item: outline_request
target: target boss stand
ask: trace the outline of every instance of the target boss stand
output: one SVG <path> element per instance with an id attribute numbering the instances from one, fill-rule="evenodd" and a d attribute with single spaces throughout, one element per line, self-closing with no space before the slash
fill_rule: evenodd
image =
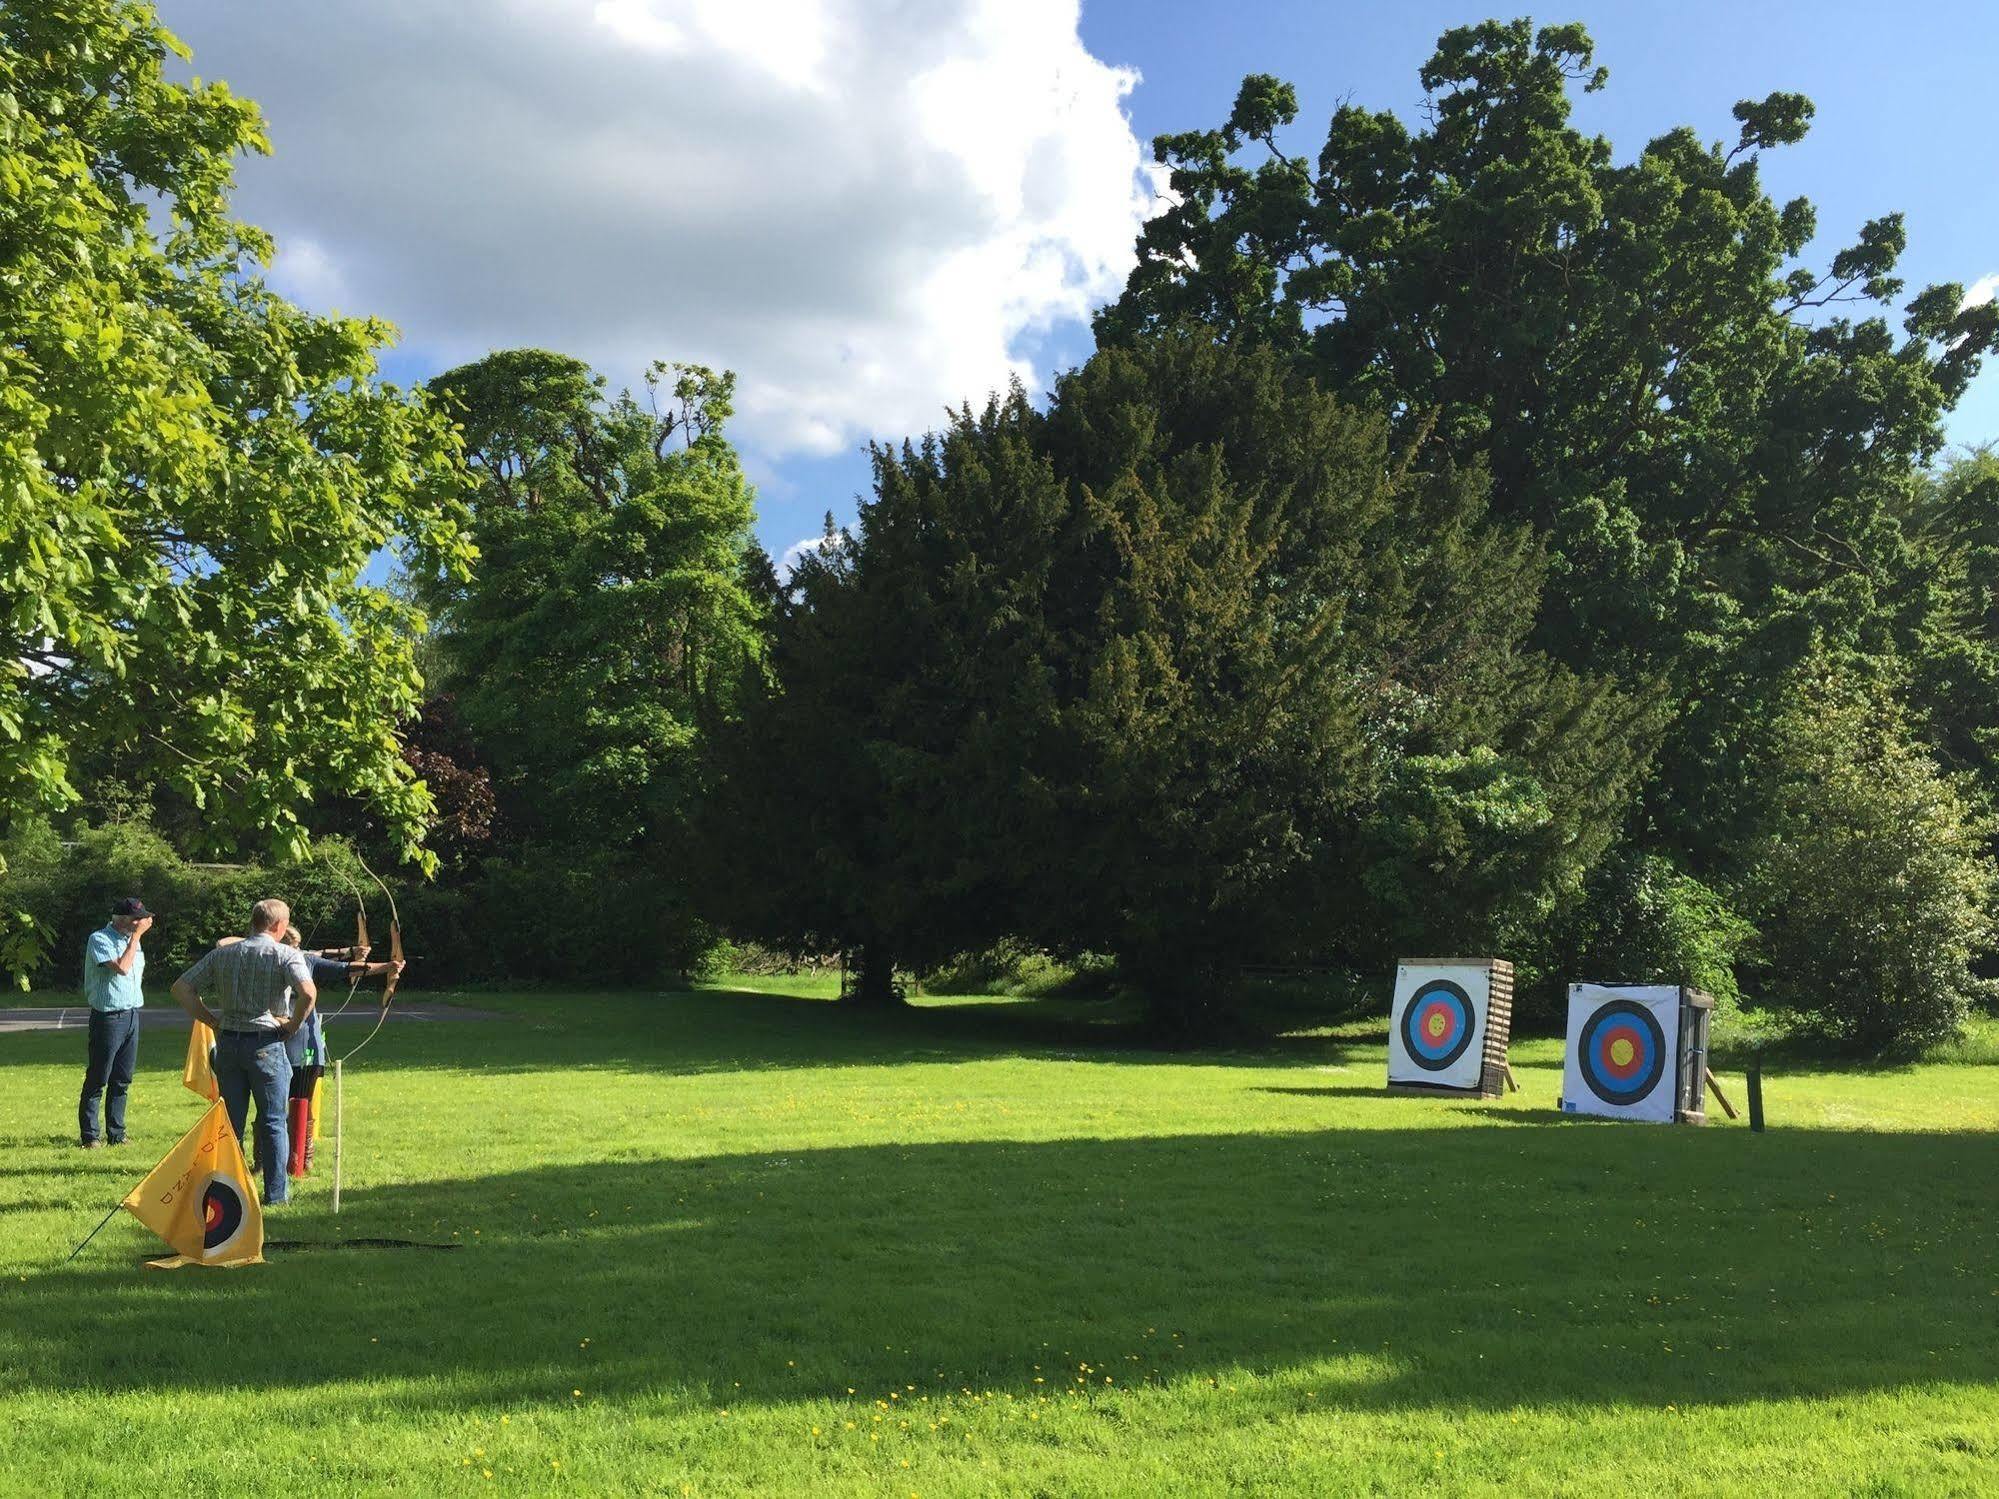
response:
<path id="1" fill-rule="evenodd" d="M 1574 983 L 1571 987 L 1561 1111 L 1652 1122 L 1704 1125 L 1708 1120 L 1704 1110 L 1712 998 L 1695 988 L 1673 985 Z"/>
<path id="2" fill-rule="evenodd" d="M 1517 1090 L 1507 1063 L 1515 971 L 1509 961 L 1493 958 L 1410 958 L 1399 963 L 1391 1008 L 1387 1088 L 1393 1094 L 1497 1099 L 1509 1086 Z"/>

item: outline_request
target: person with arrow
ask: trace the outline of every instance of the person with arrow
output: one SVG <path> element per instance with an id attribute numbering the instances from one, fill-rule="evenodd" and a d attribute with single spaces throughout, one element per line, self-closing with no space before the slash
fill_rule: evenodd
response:
<path id="1" fill-rule="evenodd" d="M 323 1011 L 316 1006 L 285 1044 L 292 1067 L 288 1103 L 288 1174 L 295 1178 L 309 1174 L 315 1157 L 315 1093 L 328 1061 L 323 1025 Z M 366 979 L 399 977 L 406 965 L 401 959 L 369 963 L 369 946 L 361 945 L 309 950 L 296 924 L 288 926 L 283 942 L 301 952 L 316 987 L 346 985 L 350 995 Z M 216 946 L 225 947 L 246 940 L 234 935 L 220 939 Z"/>

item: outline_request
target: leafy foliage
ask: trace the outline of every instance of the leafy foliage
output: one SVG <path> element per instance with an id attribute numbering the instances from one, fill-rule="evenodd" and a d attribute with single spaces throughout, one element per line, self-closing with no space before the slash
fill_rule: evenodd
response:
<path id="1" fill-rule="evenodd" d="M 1604 859 L 1592 873 L 1581 899 L 1545 931 L 1523 935 L 1535 960 L 1516 1000 L 1516 1016 L 1558 1025 L 1566 983 L 1578 979 L 1618 982 L 1686 984 L 1709 993 L 1721 1015 L 1736 1012 L 1743 1001 L 1736 973 L 1757 933 L 1722 892 L 1683 872 L 1662 856 L 1626 850 Z"/>
<path id="2" fill-rule="evenodd" d="M 84 938 L 104 923 L 113 900 L 139 894 L 160 917 L 146 938 L 147 957 L 162 984 L 222 936 L 246 931 L 251 906 L 259 899 L 279 895 L 292 905 L 295 920 L 310 942 L 337 946 L 351 939 L 355 886 L 366 879 L 349 848 L 338 840 L 322 840 L 305 862 L 261 865 L 190 863 L 142 817 L 77 829 L 65 840 L 43 819 L 18 820 L 0 848 L 10 863 L 10 893 L 45 930 L 50 943 L 26 964 L 36 985 L 76 989 Z"/>
<path id="3" fill-rule="evenodd" d="M 258 274 L 273 252 L 267 236 L 228 217 L 234 156 L 267 148 L 255 109 L 218 84 L 172 82 L 167 59 L 186 55 L 138 0 L 80 0 L 0 9 L 0 637 L 0 819 L 72 804 L 79 757 L 114 753 L 125 775 L 173 787 L 204 810 L 207 836 L 220 847 L 250 832 L 295 855 L 305 848 L 301 809 L 318 794 L 362 797 L 405 855 L 416 857 L 431 801 L 400 753 L 395 726 L 415 708 L 420 686 L 408 648 L 409 611 L 359 577 L 371 555 L 395 536 L 434 571 L 461 576 L 469 561 L 456 439 L 429 402 L 376 381 L 376 353 L 392 331 L 377 321 L 311 316 L 272 293 Z"/>
<path id="4" fill-rule="evenodd" d="M 1999 453 L 1988 447 L 1952 455 L 1944 464 L 1914 478 L 1900 523 L 1906 542 L 1892 596 L 1898 653 L 1907 666 L 1906 691 L 1924 739 L 1946 766 L 1973 774 L 1988 792 L 1999 788 Z"/>
<path id="5" fill-rule="evenodd" d="M 1992 997 L 1992 985 L 1973 976 L 1971 961 L 1991 946 L 1999 870 L 1986 850 L 1995 822 L 1976 808 L 1961 780 L 1942 773 L 1915 741 L 1904 711 L 1872 681 L 1822 665 L 1800 681 L 1779 723 L 1774 750 L 1763 774 L 1770 806 L 1769 830 L 1756 851 L 1749 887 L 1758 906 L 1764 995 L 1863 1052 L 1928 1043 L 1954 1035 L 1974 999 Z"/>
<path id="6" fill-rule="evenodd" d="M 499 353 L 436 378 L 431 391 L 459 417 L 477 485 L 472 517 L 483 565 L 471 577 L 431 574 L 416 578 L 416 594 L 435 611 L 438 648 L 449 669 L 457 716 L 493 780 L 500 811 L 521 838 L 540 843 L 630 847 L 651 839 L 662 848 L 689 816 L 697 785 L 697 714 L 706 701 L 728 702 L 756 665 L 758 606 L 744 568 L 753 496 L 721 428 L 731 409 L 733 377 L 694 367 L 652 367 L 645 405 L 627 394 L 605 401 L 602 379 L 576 360 L 534 349 Z M 658 409 L 659 386 L 670 378 L 670 405 Z"/>

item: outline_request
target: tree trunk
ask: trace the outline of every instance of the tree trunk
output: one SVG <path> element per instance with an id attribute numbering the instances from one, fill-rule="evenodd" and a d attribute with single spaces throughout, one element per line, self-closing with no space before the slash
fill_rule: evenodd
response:
<path id="1" fill-rule="evenodd" d="M 893 959 L 887 948 L 879 944 L 870 944 L 863 947 L 854 955 L 855 975 L 852 987 L 847 997 L 849 1003 L 868 1008 L 885 1008 L 901 1004 L 903 997 L 900 986 L 896 983 Z"/>

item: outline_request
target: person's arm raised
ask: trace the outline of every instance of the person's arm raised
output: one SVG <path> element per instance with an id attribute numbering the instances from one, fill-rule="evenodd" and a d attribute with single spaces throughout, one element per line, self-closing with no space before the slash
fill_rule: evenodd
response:
<path id="1" fill-rule="evenodd" d="M 134 966 L 141 947 L 141 939 L 151 925 L 154 918 L 147 916 L 137 920 L 119 957 L 112 960 L 104 960 L 103 965 L 121 976 L 129 974 Z"/>

